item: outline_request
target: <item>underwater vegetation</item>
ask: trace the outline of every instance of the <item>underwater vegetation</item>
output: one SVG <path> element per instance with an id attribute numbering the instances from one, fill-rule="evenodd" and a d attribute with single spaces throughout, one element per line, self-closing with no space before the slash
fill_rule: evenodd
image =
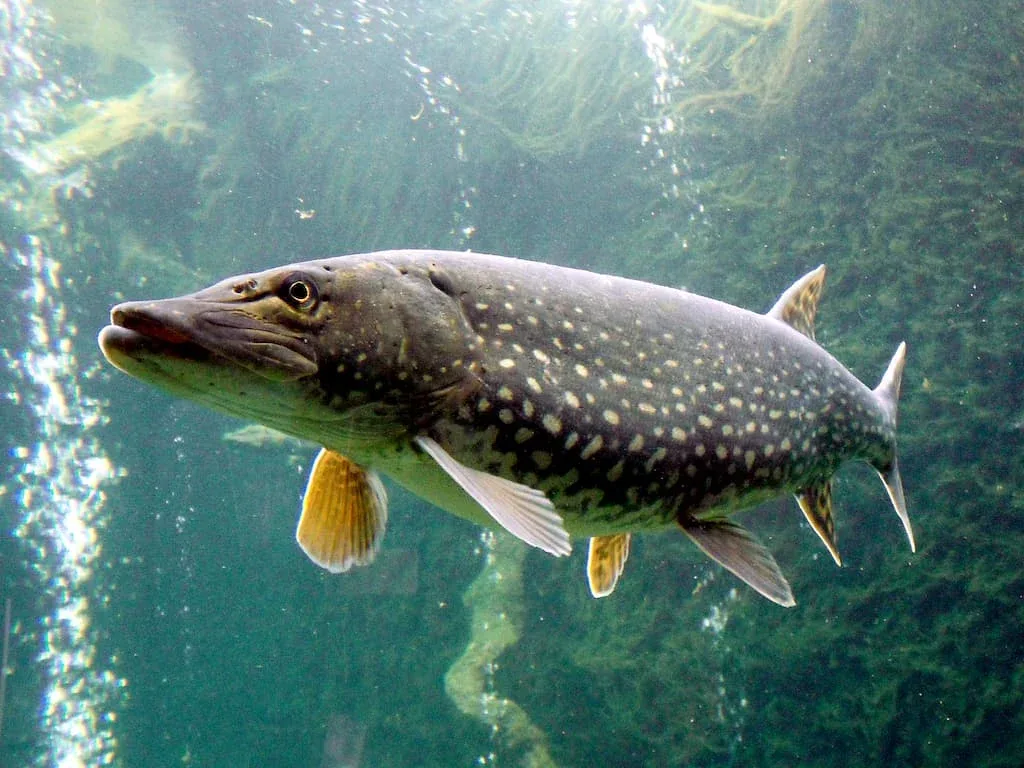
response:
<path id="1" fill-rule="evenodd" d="M 38 155 L 59 177 L 81 168 L 90 194 L 52 195 L 75 253 L 66 267 L 82 297 L 74 321 L 98 327 L 111 296 L 141 282 L 157 296 L 200 286 L 211 276 L 311 256 L 386 247 L 455 247 L 532 257 L 679 285 L 763 311 L 794 275 L 825 261 L 830 272 L 818 318 L 818 340 L 865 381 L 875 382 L 899 339 L 910 345 L 901 411 L 900 460 L 920 550 L 907 556 L 873 477 L 846 470 L 834 491 L 843 568 L 835 569 L 790 499 L 747 513 L 792 579 L 801 603 L 788 613 L 762 603 L 707 567 L 680 536 L 643 537 L 613 598 L 596 602 L 587 594 L 582 563 L 493 549 L 518 576 L 488 594 L 475 531 L 405 498 L 390 524 L 389 545 L 417 553 L 418 575 L 392 594 L 345 594 L 345 585 L 293 563 L 291 497 L 281 487 L 297 488 L 296 446 L 258 448 L 220 440 L 228 423 L 193 424 L 191 412 L 96 378 L 88 382 L 117 413 L 102 437 L 129 469 L 143 445 L 154 469 L 129 474 L 117 488 L 118 510 L 103 532 L 115 598 L 95 608 L 94 624 L 130 682 L 131 704 L 115 725 L 128 764 L 180 762 L 184 745 L 210 764 L 238 763 L 242 754 L 316 762 L 338 713 L 365 728 L 364 765 L 466 765 L 486 751 L 539 764 L 1017 766 L 1024 747 L 1024 354 L 1020 342 L 1024 317 L 1024 47 L 1017 1 L 760 0 L 668 3 L 644 13 L 613 3 L 542 4 L 535 8 L 480 0 L 448 5 L 384 4 L 391 14 L 345 5 L 337 16 L 302 16 L 292 4 L 255 4 L 247 13 L 213 3 L 201 20 L 173 1 L 159 5 L 181 33 L 168 37 L 158 64 L 138 55 L 130 34 L 70 35 L 65 43 L 105 89 L 92 101 L 72 100 Z M 9 678 L 5 734 L 32 715 Z M 245 488 L 211 488 L 195 468 L 207 462 Z M 477 624 L 506 605 L 506 634 L 483 635 Z M 110 61 L 140 66 L 131 84 L 109 81 Z M 147 164 L 176 186 L 140 185 Z M 137 13 L 111 4 L 110 14 L 130 27 Z M 23 186 L 51 182 L 21 169 Z M 168 683 L 167 658 L 181 667 Z"/>

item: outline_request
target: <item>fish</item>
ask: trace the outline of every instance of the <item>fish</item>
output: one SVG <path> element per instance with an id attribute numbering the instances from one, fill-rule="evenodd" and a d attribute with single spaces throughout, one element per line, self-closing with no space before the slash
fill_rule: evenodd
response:
<path id="1" fill-rule="evenodd" d="M 784 606 L 796 605 L 792 589 L 770 551 L 734 518 L 736 513 L 785 494 L 794 494 L 804 517 L 839 566 L 831 480 L 842 464 L 859 459 L 877 470 L 911 546 L 916 550 L 897 460 L 897 410 L 907 345 L 901 342 L 879 384 L 871 390 L 814 340 L 814 326 L 826 272 L 823 264 L 799 279 L 763 314 L 675 288 L 534 261 L 468 252 L 396 250 L 312 260 L 223 280 L 205 289 L 177 298 L 117 304 L 97 340 L 106 359 L 121 371 L 170 393 L 322 446 L 310 472 L 295 536 L 308 558 L 333 573 L 372 563 L 387 526 L 386 477 L 445 511 L 490 528 L 502 528 L 534 547 L 556 556 L 570 555 L 573 538 L 588 539 L 587 580 L 594 597 L 611 595 L 625 569 L 633 534 L 679 529 L 703 552 L 766 598 Z"/>

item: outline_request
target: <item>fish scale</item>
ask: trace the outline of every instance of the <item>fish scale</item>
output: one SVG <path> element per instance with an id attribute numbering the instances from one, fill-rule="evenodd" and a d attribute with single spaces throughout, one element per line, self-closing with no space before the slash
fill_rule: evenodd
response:
<path id="1" fill-rule="evenodd" d="M 172 392 L 324 446 L 311 474 L 297 537 L 310 558 L 334 572 L 371 561 L 386 527 L 386 495 L 376 476 L 383 473 L 443 509 L 476 522 L 505 527 L 523 540 L 555 555 L 568 554 L 570 536 L 589 536 L 588 578 L 595 597 L 610 594 L 623 570 L 632 533 L 674 527 L 682 529 L 699 548 L 767 597 L 783 605 L 793 605 L 792 591 L 769 552 L 730 515 L 786 492 L 794 493 L 813 529 L 840 563 L 831 508 L 831 477 L 843 462 L 863 459 L 879 472 L 913 547 L 896 458 L 896 410 L 906 345 L 901 345 L 877 389 L 871 390 L 814 341 L 814 321 L 824 279 L 823 266 L 802 277 L 764 315 L 680 290 L 623 278 L 504 257 L 440 251 L 391 251 L 306 262 L 230 279 L 180 299 L 119 304 L 99 339 L 104 353 L 118 368 Z"/>
<path id="2" fill-rule="evenodd" d="M 465 303 L 466 315 L 484 351 L 485 386 L 458 418 L 436 424 L 432 434 L 456 456 L 483 471 L 512 471 L 519 482 L 544 487 L 572 526 L 610 532 L 638 527 L 638 521 L 622 510 L 644 507 L 649 518 L 642 527 L 671 526 L 679 513 L 716 508 L 724 494 L 738 508 L 765 498 L 762 489 L 775 489 L 780 482 L 801 487 L 832 474 L 840 458 L 858 458 L 885 460 L 895 429 L 878 413 L 876 423 L 865 420 L 873 404 L 871 392 L 824 350 L 781 322 L 720 303 L 663 288 L 669 297 L 648 303 L 630 295 L 635 285 L 585 273 L 575 278 L 571 295 L 547 285 L 544 265 L 529 265 L 536 273 L 537 294 L 525 296 L 522 283 L 500 282 L 500 275 L 470 273 L 478 284 L 453 282 L 458 291 L 476 299 Z M 481 433 L 494 439 L 488 446 L 475 437 Z M 617 302 L 610 301 L 611 288 L 623 293 Z M 614 322 L 614 317 L 631 316 L 631 322 Z M 640 284 L 650 300 L 651 286 Z"/>

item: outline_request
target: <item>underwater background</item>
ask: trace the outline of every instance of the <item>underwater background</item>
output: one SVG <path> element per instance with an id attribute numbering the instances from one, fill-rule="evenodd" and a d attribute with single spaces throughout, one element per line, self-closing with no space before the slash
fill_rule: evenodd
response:
<path id="1" fill-rule="evenodd" d="M 1019 766 L 1024 755 L 1024 16 L 1019 0 L 721 0 L 717 2 L 417 0 L 339 1 L 9 0 L 0 6 L 0 431 L 5 449 L 0 487 L 0 766 L 777 766 Z M 774 551 L 799 600 L 792 610 L 769 604 L 702 556 L 682 535 L 639 536 L 616 594 L 594 601 L 585 584 L 583 551 L 560 561 L 438 511 L 393 487 L 390 528 L 377 563 L 357 573 L 330 575 L 311 565 L 294 542 L 294 524 L 314 447 L 273 437 L 146 387 L 104 365 L 94 339 L 114 302 L 187 293 L 224 276 L 320 256 L 395 247 L 474 249 L 647 279 L 765 311 L 792 281 L 823 261 L 830 268 L 817 340 L 872 386 L 901 339 L 910 345 L 901 406 L 900 459 L 919 551 L 911 555 L 881 486 L 866 466 L 844 467 L 834 490 L 844 568 L 836 569 L 789 497 L 741 514 Z"/>

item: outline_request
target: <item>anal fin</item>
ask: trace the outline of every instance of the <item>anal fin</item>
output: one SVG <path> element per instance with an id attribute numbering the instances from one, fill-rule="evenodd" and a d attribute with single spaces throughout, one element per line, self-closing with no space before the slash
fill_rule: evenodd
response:
<path id="1" fill-rule="evenodd" d="M 628 532 L 605 536 L 596 536 L 590 539 L 587 569 L 589 586 L 592 594 L 595 598 L 607 596 L 613 592 L 619 578 L 623 572 L 629 553 L 631 536 Z"/>
<path id="2" fill-rule="evenodd" d="M 542 491 L 463 465 L 451 456 L 434 440 L 425 436 L 418 436 L 413 441 L 428 455 L 501 526 L 523 541 L 556 556 L 568 555 L 571 551 L 570 537 L 552 503 Z"/>
<path id="3" fill-rule="evenodd" d="M 754 536 L 741 526 L 724 519 L 700 520 L 691 518 L 679 521 L 683 530 L 703 552 L 746 583 L 765 597 L 785 607 L 794 606 L 795 602 L 791 589 L 772 555 Z"/>
<path id="4" fill-rule="evenodd" d="M 387 521 L 387 500 L 385 490 L 377 474 L 363 469 L 340 454 L 322 448 L 313 466 L 308 482 L 296 535 L 299 545 L 313 562 L 334 573 L 347 571 L 354 565 L 364 565 L 373 561 L 382 539 Z"/>
<path id="5" fill-rule="evenodd" d="M 807 488 L 795 497 L 809 524 L 825 545 L 832 556 L 837 565 L 842 566 L 842 561 L 837 547 L 832 505 L 831 481 L 827 481 Z"/>

